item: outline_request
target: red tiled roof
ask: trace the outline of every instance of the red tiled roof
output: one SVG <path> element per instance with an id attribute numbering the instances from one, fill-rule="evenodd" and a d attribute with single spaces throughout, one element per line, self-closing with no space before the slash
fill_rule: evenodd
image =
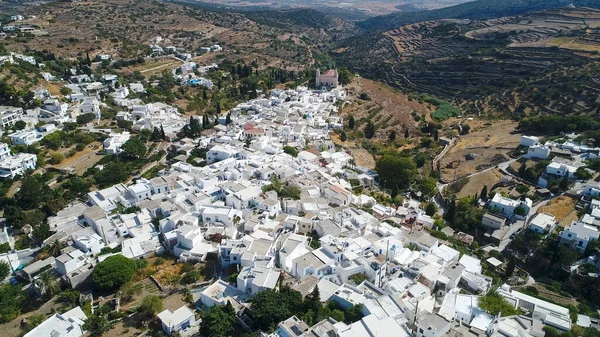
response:
<path id="1" fill-rule="evenodd" d="M 324 73 L 321 75 L 326 76 L 334 76 L 336 75 L 336 71 L 333 69 L 329 69 Z"/>

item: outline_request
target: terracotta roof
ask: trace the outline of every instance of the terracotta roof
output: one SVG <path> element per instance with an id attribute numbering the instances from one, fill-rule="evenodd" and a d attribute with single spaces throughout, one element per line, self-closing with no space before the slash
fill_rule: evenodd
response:
<path id="1" fill-rule="evenodd" d="M 322 74 L 322 76 L 334 76 L 338 73 L 333 69 L 328 69 L 327 71 Z"/>

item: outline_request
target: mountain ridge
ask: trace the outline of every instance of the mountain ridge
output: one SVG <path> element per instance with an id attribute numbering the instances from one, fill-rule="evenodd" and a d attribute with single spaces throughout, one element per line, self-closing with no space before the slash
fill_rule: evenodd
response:
<path id="1" fill-rule="evenodd" d="M 600 0 L 479 0 L 434 10 L 424 11 L 401 12 L 370 18 L 361 22 L 357 23 L 357 26 L 368 31 L 380 31 L 393 29 L 403 25 L 433 20 L 450 19 L 491 19 L 508 16 L 515 16 L 555 8 L 566 7 L 572 4 L 578 7 L 585 7 L 600 8 Z"/>

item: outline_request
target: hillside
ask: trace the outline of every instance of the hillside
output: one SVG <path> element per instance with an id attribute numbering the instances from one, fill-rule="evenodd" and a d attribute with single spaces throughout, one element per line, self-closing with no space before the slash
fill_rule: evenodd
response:
<path id="1" fill-rule="evenodd" d="M 373 32 L 348 39 L 333 55 L 338 62 L 372 79 L 381 81 L 407 92 L 429 93 L 441 98 L 452 101 L 467 113 L 501 113 L 515 118 L 543 113 L 555 114 L 594 113 L 599 105 L 596 99 L 599 92 L 597 82 L 600 77 L 598 58 L 600 51 L 600 11 L 592 9 L 576 9 L 554 9 L 517 17 L 478 21 L 441 20 L 407 25 L 382 33 Z"/>
<path id="2" fill-rule="evenodd" d="M 479 0 L 461 4 L 455 6 L 426 11 L 417 11 L 394 13 L 383 16 L 373 17 L 357 24 L 358 26 L 366 30 L 373 31 L 377 31 L 393 29 L 404 25 L 432 20 L 449 19 L 475 19 L 479 20 L 521 15 L 547 9 L 565 7 L 572 3 L 576 6 L 585 7 L 600 8 L 600 0 L 494 0 Z"/>
<path id="3" fill-rule="evenodd" d="M 123 0 L 80 2 L 56 2 L 34 6 L 10 9 L 10 12 L 18 12 L 36 17 L 22 22 L 38 27 L 44 34 L 15 39 L 7 39 L 2 42 L 6 49 L 12 51 L 23 51 L 27 49 L 46 50 L 66 58 L 84 57 L 87 50 L 92 55 L 103 53 L 111 55 L 115 59 L 133 59 L 147 53 L 152 39 L 158 36 L 163 39 L 162 45 L 172 45 L 193 54 L 201 47 L 219 44 L 225 49 L 219 57 L 242 58 L 248 62 L 255 60 L 262 65 L 283 66 L 291 68 L 299 68 L 313 63 L 313 50 L 315 42 L 324 46 L 334 38 L 345 38 L 351 29 L 345 22 L 330 15 L 318 13 L 303 14 L 302 10 L 297 12 L 269 13 L 275 19 L 267 19 L 264 14 L 241 13 L 210 10 L 194 6 L 147 0 L 133 1 Z M 0 3 L 0 11 L 9 10 L 9 5 Z M 214 60 L 204 58 L 206 62 Z"/>

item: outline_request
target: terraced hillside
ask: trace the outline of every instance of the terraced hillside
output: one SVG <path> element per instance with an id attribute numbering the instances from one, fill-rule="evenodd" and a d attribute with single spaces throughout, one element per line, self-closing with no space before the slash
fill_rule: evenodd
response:
<path id="1" fill-rule="evenodd" d="M 453 101 L 467 112 L 475 113 L 498 112 L 514 116 L 542 113 L 595 113 L 598 106 L 598 84 L 600 77 L 600 65 L 598 57 L 600 53 L 600 11 L 588 8 L 551 10 L 518 17 L 479 21 L 443 20 L 406 25 L 383 33 L 372 33 L 348 39 L 343 48 L 338 49 L 335 55 L 338 61 L 372 79 L 378 79 L 406 91 L 426 92 Z"/>

